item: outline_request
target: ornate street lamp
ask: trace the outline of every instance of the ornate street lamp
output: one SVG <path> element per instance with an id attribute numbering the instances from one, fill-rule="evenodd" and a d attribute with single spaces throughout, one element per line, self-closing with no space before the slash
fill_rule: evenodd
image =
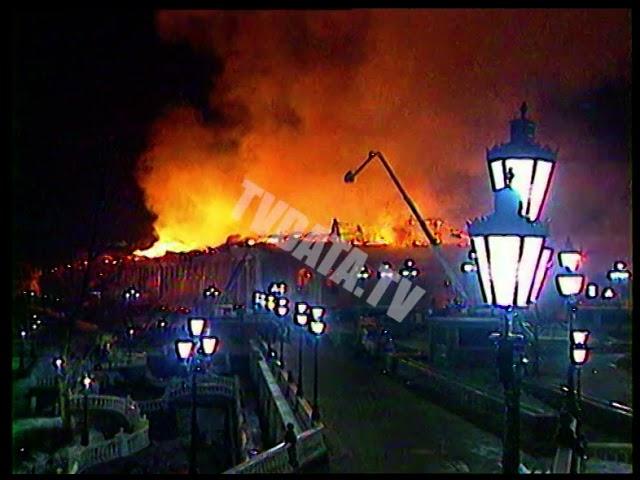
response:
<path id="1" fill-rule="evenodd" d="M 538 220 L 548 193 L 556 160 L 556 153 L 547 147 L 543 147 L 535 143 L 535 123 L 526 118 L 527 106 L 523 103 L 520 110 L 521 118 L 510 121 L 511 133 L 511 138 L 509 143 L 498 145 L 487 151 L 487 160 L 493 192 L 497 192 L 510 186 L 518 193 L 521 200 L 520 214 L 532 222 Z"/>
<path id="2" fill-rule="evenodd" d="M 91 377 L 86 373 L 82 380 L 84 386 L 83 399 L 83 427 L 81 437 L 81 445 L 85 446 L 89 446 L 89 438 L 88 415 L 88 394 L 92 381 Z"/>
<path id="3" fill-rule="evenodd" d="M 303 384 L 302 380 L 303 370 L 303 328 L 307 326 L 309 318 L 310 306 L 305 302 L 296 302 L 295 306 L 294 323 L 301 328 L 299 332 L 298 364 L 298 381 L 297 385 L 296 396 L 301 397 L 303 396 Z"/>
<path id="4" fill-rule="evenodd" d="M 322 307 L 311 307 L 312 316 L 312 320 L 308 323 L 309 327 L 309 331 L 314 337 L 314 390 L 312 412 L 312 421 L 317 422 L 320 418 L 318 398 L 318 347 L 320 338 L 325 332 L 326 328 L 326 324 L 323 319 L 325 314 L 325 309 Z"/>
<path id="5" fill-rule="evenodd" d="M 188 327 L 191 337 L 199 337 L 200 343 L 199 349 L 196 345 L 195 339 L 182 339 L 176 340 L 175 345 L 176 357 L 186 366 L 192 377 L 191 394 L 191 436 L 190 449 L 189 474 L 196 474 L 197 450 L 196 442 L 198 435 L 197 414 L 196 410 L 197 402 L 197 387 L 196 376 L 197 372 L 201 370 L 197 356 L 199 354 L 205 357 L 209 357 L 215 354 L 219 345 L 219 339 L 215 336 L 202 336 L 206 321 L 200 318 L 190 318 L 188 321 Z"/>
<path id="6" fill-rule="evenodd" d="M 201 318 L 192 317 L 188 319 L 188 327 L 189 333 L 191 337 L 199 337 L 203 333 L 206 323 L 206 319 Z"/>
<path id="7" fill-rule="evenodd" d="M 419 270 L 416 268 L 414 260 L 410 259 L 406 259 L 403 267 L 400 271 L 401 275 L 406 278 L 416 278 L 419 274 Z"/>
<path id="8" fill-rule="evenodd" d="M 503 445 L 503 473 L 517 473 L 520 462 L 520 424 L 519 406 L 522 354 L 518 361 L 514 361 L 515 348 L 523 348 L 521 336 L 512 334 L 513 308 L 526 308 L 535 301 L 532 294 L 536 273 L 540 263 L 548 231 L 547 227 L 539 222 L 531 222 L 519 215 L 520 197 L 514 189 L 507 187 L 495 192 L 495 212 L 489 216 L 468 223 L 468 231 L 471 238 L 483 298 L 485 303 L 495 307 L 505 309 L 504 330 L 498 341 L 498 359 L 500 379 L 504 389 L 506 408 L 505 434 Z"/>
<path id="9" fill-rule="evenodd" d="M 556 274 L 556 284 L 559 295 L 565 299 L 568 317 L 568 325 L 567 329 L 569 362 L 567 373 L 567 413 L 573 416 L 576 420 L 575 434 L 579 435 L 581 423 L 580 419 L 581 413 L 576 394 L 575 382 L 576 372 L 576 366 L 582 363 L 576 363 L 574 354 L 586 353 L 586 349 L 574 349 L 574 340 L 581 337 L 575 337 L 577 332 L 574 327 L 578 309 L 578 303 L 577 296 L 584 290 L 585 276 L 576 272 L 580 268 L 582 261 L 582 254 L 579 250 L 569 249 L 558 253 L 559 265 L 569 273 Z M 562 434 L 559 438 L 568 438 L 574 434 L 565 420 L 560 427 Z M 577 453 L 573 447 L 571 473 L 577 473 Z M 586 355 L 583 360 L 586 361 Z"/>

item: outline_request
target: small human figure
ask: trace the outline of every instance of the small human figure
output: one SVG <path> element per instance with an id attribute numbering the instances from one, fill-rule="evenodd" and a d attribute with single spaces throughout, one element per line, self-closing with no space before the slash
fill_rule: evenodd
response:
<path id="1" fill-rule="evenodd" d="M 292 423 L 288 423 L 286 427 L 285 438 L 284 436 L 285 443 L 288 447 L 289 462 L 292 468 L 294 469 L 298 468 L 297 456 L 296 451 L 296 447 L 297 437 L 294 431 L 294 426 Z"/>

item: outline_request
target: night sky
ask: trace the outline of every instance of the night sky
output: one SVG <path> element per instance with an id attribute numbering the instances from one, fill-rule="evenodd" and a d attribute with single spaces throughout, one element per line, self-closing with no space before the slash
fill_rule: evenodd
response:
<path id="1" fill-rule="evenodd" d="M 179 168 L 189 170 L 202 156 L 202 151 L 185 151 L 195 138 L 209 144 L 216 170 L 240 171 L 233 180 L 247 173 L 246 145 L 259 144 L 272 157 L 278 152 L 295 177 L 298 166 L 307 175 L 318 164 L 331 172 L 318 171 L 318 189 L 335 177 L 337 190 L 344 171 L 356 165 L 371 147 L 383 149 L 422 206 L 461 225 L 465 218 L 488 213 L 491 205 L 483 148 L 508 139 L 508 120 L 514 117 L 522 100 L 528 100 L 543 143 L 559 146 L 561 166 L 555 182 L 569 187 L 554 191 L 548 213 L 559 236 L 571 232 L 595 250 L 602 229 L 625 237 L 612 254 L 623 255 L 630 246 L 630 12 L 620 11 L 584 12 L 491 12 L 445 11 L 419 14 L 382 12 L 317 16 L 310 13 L 244 16 L 238 14 L 125 12 L 116 13 L 74 11 L 61 13 L 15 13 L 12 24 L 13 243 L 15 259 L 37 263 L 63 262 L 88 245 L 93 215 L 104 187 L 105 209 L 99 216 L 99 244 L 147 247 L 154 241 L 154 211 L 167 216 L 165 198 L 180 200 L 177 193 L 159 188 L 177 157 L 165 153 L 177 151 L 187 159 Z M 345 205 L 344 216 L 358 216 L 360 201 L 347 207 L 349 193 L 339 192 L 323 211 L 310 211 L 324 220 L 339 206 Z M 411 156 L 426 149 L 435 158 L 414 176 Z M 249 178 L 270 182 L 264 169 Z M 181 191 L 198 189 L 186 176 Z M 379 205 L 398 201 L 393 191 Z M 290 192 L 281 192 L 287 201 L 298 206 Z M 153 193 L 145 206 L 144 188 Z M 430 181 L 435 173 L 447 181 Z M 271 191 L 278 192 L 278 184 L 267 184 Z M 470 184 L 481 193 L 469 195 Z M 263 139 L 278 139 L 276 147 Z"/>

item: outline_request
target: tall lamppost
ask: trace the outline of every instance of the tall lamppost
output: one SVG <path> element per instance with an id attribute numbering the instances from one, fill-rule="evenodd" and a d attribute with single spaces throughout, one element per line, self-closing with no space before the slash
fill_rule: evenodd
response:
<path id="1" fill-rule="evenodd" d="M 296 302 L 295 305 L 294 318 L 294 322 L 297 326 L 302 327 L 299 331 L 298 365 L 298 381 L 297 385 L 296 396 L 301 397 L 303 396 L 303 383 L 302 379 L 303 371 L 303 351 L 304 331 L 304 327 L 307 327 L 309 320 L 309 316 L 310 306 L 305 302 Z"/>
<path id="2" fill-rule="evenodd" d="M 286 331 L 287 327 L 284 323 L 284 319 L 289 313 L 289 300 L 283 296 L 278 299 L 278 304 L 274 312 L 275 314 L 281 321 L 278 326 L 279 337 L 280 343 L 280 349 L 279 356 L 280 368 L 285 369 L 284 358 L 284 338 Z"/>
<path id="3" fill-rule="evenodd" d="M 578 398 L 581 395 L 576 393 L 575 378 L 577 369 L 579 375 L 579 366 L 586 362 L 587 358 L 586 342 L 589 335 L 583 336 L 579 330 L 574 330 L 578 307 L 577 296 L 583 291 L 585 279 L 584 275 L 576 273 L 580 266 L 582 259 L 581 252 L 576 250 L 560 251 L 558 255 L 560 265 L 568 272 L 556 275 L 556 284 L 559 295 L 565 299 L 568 317 L 567 334 L 569 362 L 567 372 L 567 380 L 566 413 L 576 420 L 575 435 L 571 430 L 571 424 L 570 417 L 563 418 L 560 427 L 558 442 L 561 447 L 570 447 L 572 451 L 570 473 L 578 473 L 579 468 L 579 460 L 576 449 L 576 441 L 580 434 L 581 413 Z M 576 349 L 574 345 L 583 345 L 586 347 Z M 581 356 L 576 359 L 576 353 Z"/>
<path id="4" fill-rule="evenodd" d="M 523 359 L 524 337 L 512 332 L 514 308 L 526 308 L 535 301 L 532 292 L 536 278 L 536 273 L 540 268 L 548 230 L 546 226 L 538 221 L 530 222 L 519 214 L 522 199 L 510 186 L 495 192 L 495 212 L 491 215 L 468 223 L 468 230 L 473 248 L 482 295 L 485 303 L 504 310 L 503 332 L 498 337 L 498 365 L 500 380 L 504 389 L 506 412 L 502 462 L 504 473 L 517 473 L 520 462 L 520 415 L 519 411 L 521 374 Z M 517 352 L 519 358 L 513 358 Z"/>
<path id="5" fill-rule="evenodd" d="M 178 360 L 184 363 L 192 377 L 191 416 L 191 432 L 189 470 L 189 474 L 196 474 L 197 450 L 196 441 L 198 435 L 197 414 L 196 408 L 197 404 L 197 388 L 196 375 L 199 369 L 198 355 L 205 357 L 209 357 L 216 353 L 219 342 L 218 336 L 202 336 L 206 325 L 206 319 L 202 318 L 189 318 L 188 323 L 188 328 L 191 339 L 180 339 L 175 341 L 175 349 Z M 195 339 L 200 339 L 200 346 L 197 348 Z"/>
<path id="6" fill-rule="evenodd" d="M 318 347 L 320 338 L 324 333 L 326 329 L 326 324 L 323 320 L 325 313 L 325 308 L 318 306 L 313 306 L 311 309 L 312 318 L 309 324 L 309 330 L 314 337 L 314 388 L 312 412 L 312 421 L 317 422 L 320 418 L 318 398 Z"/>
<path id="7" fill-rule="evenodd" d="M 26 329 L 21 329 L 20 332 L 20 349 L 19 368 L 20 372 L 23 372 L 25 368 L 25 361 L 26 341 L 27 333 Z"/>
<path id="8" fill-rule="evenodd" d="M 89 445 L 89 437 L 88 414 L 88 394 L 92 381 L 91 377 L 87 374 L 85 374 L 82 380 L 84 386 L 83 397 L 83 427 L 81 435 L 81 445 L 85 446 Z"/>

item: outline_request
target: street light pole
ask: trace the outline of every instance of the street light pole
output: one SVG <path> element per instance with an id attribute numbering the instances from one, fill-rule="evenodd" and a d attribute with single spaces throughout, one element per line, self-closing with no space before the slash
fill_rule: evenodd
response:
<path id="1" fill-rule="evenodd" d="M 196 444 L 198 426 L 197 421 L 197 413 L 196 409 L 197 401 L 196 369 L 192 363 L 192 395 L 191 402 L 192 406 L 191 413 L 191 429 L 190 450 L 189 473 L 191 475 L 196 474 L 197 451 Z"/>
<path id="2" fill-rule="evenodd" d="M 89 446 L 89 440 L 88 417 L 88 389 L 85 389 L 83 397 L 83 428 L 81 438 L 81 446 Z"/>
<path id="3" fill-rule="evenodd" d="M 513 311 L 509 308 L 504 315 L 504 325 L 502 337 L 499 342 L 498 355 L 500 378 L 504 391 L 506 412 L 503 442 L 503 455 L 502 459 L 503 473 L 512 474 L 517 473 L 520 462 L 520 372 L 518 366 L 519 362 L 514 362 L 514 353 L 515 347 L 514 338 L 511 334 L 511 327 L 513 319 Z"/>
<path id="4" fill-rule="evenodd" d="M 317 422 L 320 418 L 319 408 L 318 401 L 318 353 L 319 337 L 314 338 L 314 393 L 313 398 L 312 417 L 311 417 L 314 422 Z"/>
<path id="5" fill-rule="evenodd" d="M 299 335 L 298 363 L 298 380 L 297 387 L 296 396 L 301 397 L 303 396 L 303 383 L 302 379 L 303 371 L 303 340 L 304 334 L 303 330 L 300 330 Z"/>
<path id="6" fill-rule="evenodd" d="M 280 364 L 280 368 L 283 369 L 285 368 L 284 355 L 284 343 L 285 329 L 284 325 L 281 329 L 280 342 L 280 349 L 279 356 Z"/>

